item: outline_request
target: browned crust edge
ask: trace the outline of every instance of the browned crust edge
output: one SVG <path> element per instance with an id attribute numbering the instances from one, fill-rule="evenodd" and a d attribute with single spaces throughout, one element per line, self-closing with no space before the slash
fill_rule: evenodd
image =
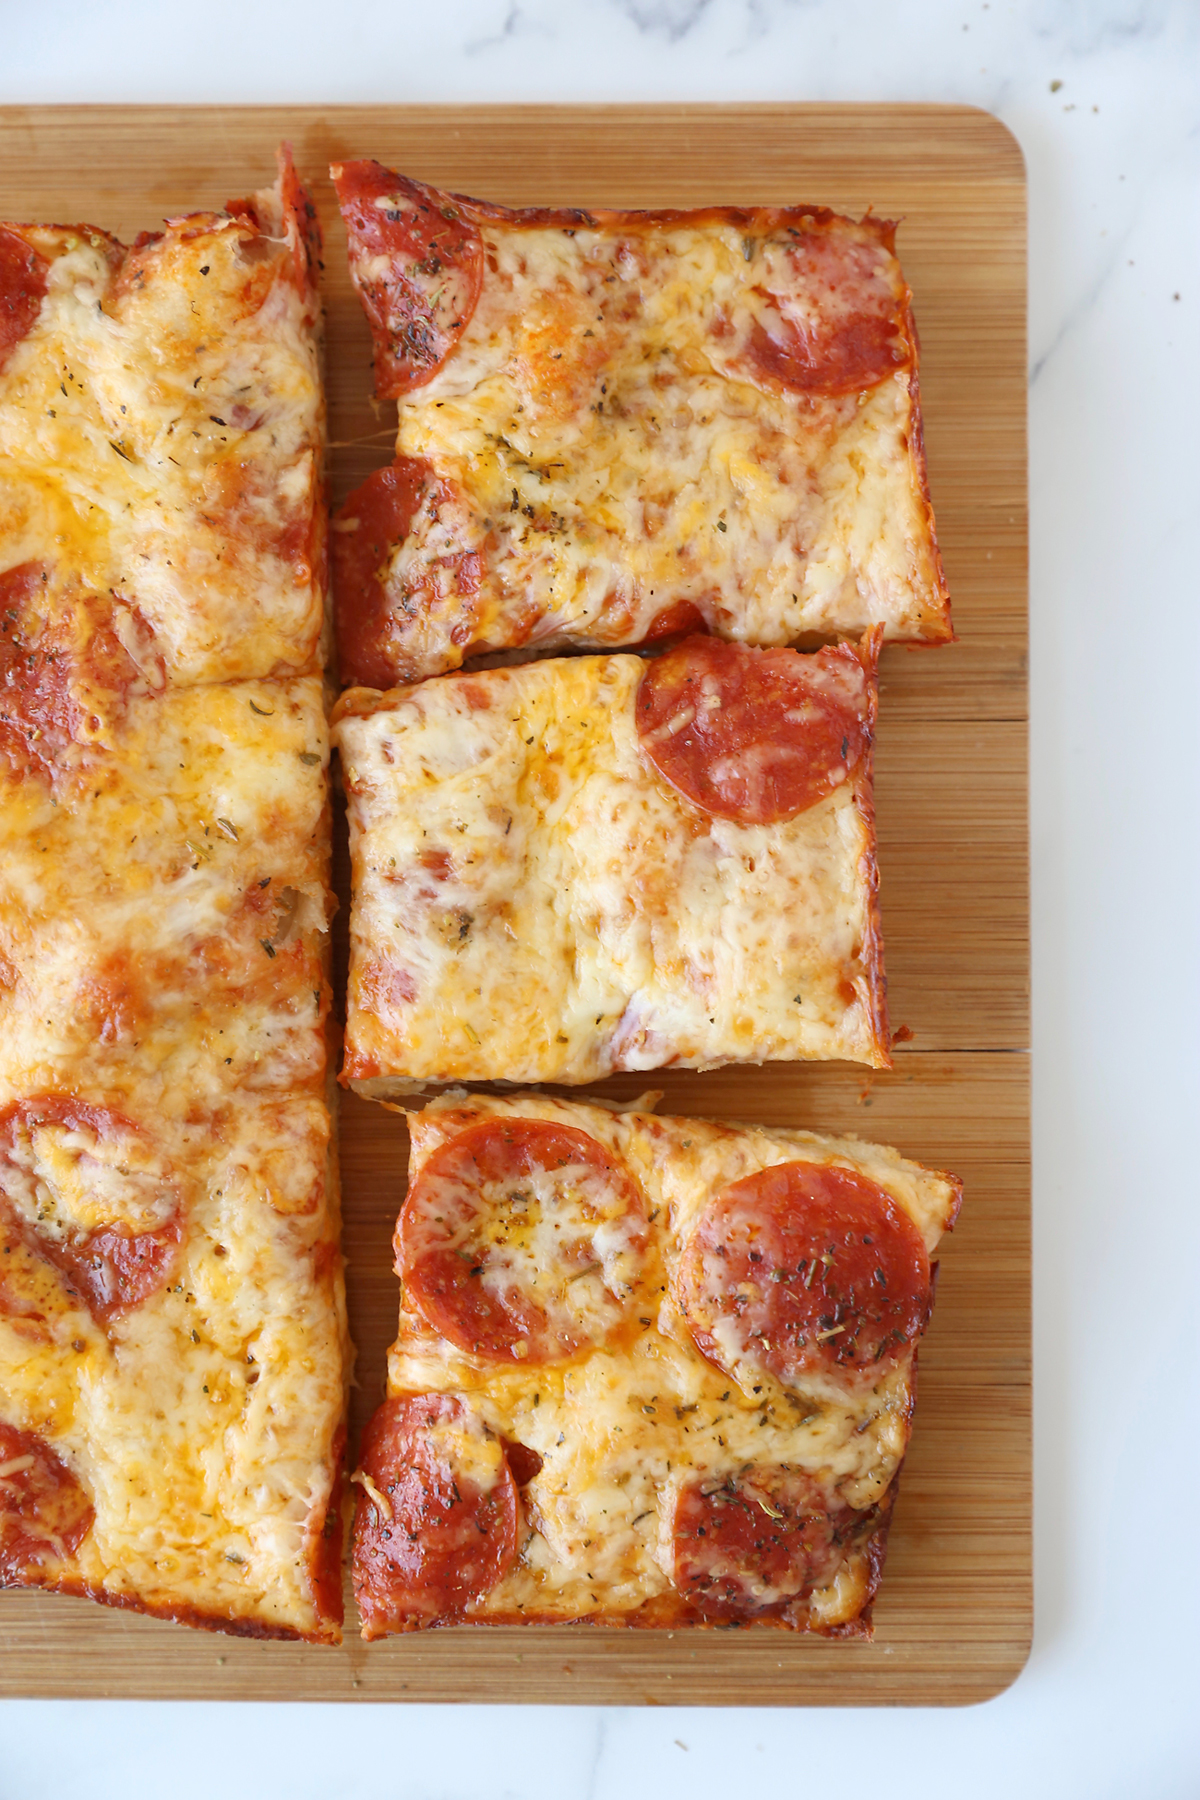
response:
<path id="1" fill-rule="evenodd" d="M 248 1616 L 222 1615 L 204 1612 L 201 1608 L 189 1604 L 155 1603 L 137 1595 L 118 1593 L 87 1582 L 78 1576 L 65 1575 L 56 1579 L 28 1579 L 0 1583 L 0 1591 L 34 1590 L 82 1599 L 207 1631 L 254 1639 L 299 1641 L 316 1645 L 335 1645 L 341 1642 L 341 1631 L 335 1626 L 304 1631 L 297 1628 L 275 1624 Z"/>
<path id="2" fill-rule="evenodd" d="M 855 785 L 854 800 L 867 840 L 857 866 L 864 891 L 864 926 L 861 959 L 867 981 L 871 1007 L 870 1022 L 873 1056 L 866 1060 L 871 1067 L 889 1069 L 893 1066 L 887 1000 L 887 986 L 879 895 L 879 876 L 873 788 L 873 765 L 878 707 L 878 665 L 885 627 L 876 625 L 864 637 L 856 649 L 868 678 L 868 748 Z"/>
<path id="3" fill-rule="evenodd" d="M 870 1640 L 873 1636 L 872 1611 L 882 1577 L 901 1464 L 876 1509 L 877 1519 L 869 1535 L 856 1546 L 856 1553 L 864 1558 L 866 1577 L 862 1602 L 856 1616 L 827 1626 L 812 1622 L 806 1610 L 799 1616 L 789 1611 L 796 1603 L 786 1603 L 778 1611 L 737 1618 L 711 1618 L 677 1591 L 652 1597 L 630 1612 L 598 1611 L 576 1619 L 557 1612 L 509 1611 L 467 1616 L 457 1613 L 433 1619 L 411 1619 L 371 1631 L 364 1627 L 361 1634 L 365 1642 L 429 1631 L 466 1628 L 566 1626 L 577 1630 L 671 1630 L 688 1628 L 706 1631 L 777 1631 L 824 1638 Z"/>
<path id="4" fill-rule="evenodd" d="M 824 206 L 800 204 L 786 207 L 715 205 L 693 208 L 631 209 L 548 207 L 515 208 L 433 185 L 379 163 L 401 186 L 420 191 L 433 204 L 452 202 L 474 223 L 488 223 L 514 229 L 560 228 L 564 229 L 629 230 L 712 223 L 765 227 L 801 223 L 825 228 L 846 224 L 868 231 L 894 257 L 896 222 L 878 218 L 869 212 L 859 221 Z M 339 159 L 332 167 L 339 170 L 352 163 L 375 162 L 375 158 L 347 156 Z"/>
<path id="5" fill-rule="evenodd" d="M 920 647 L 933 647 L 958 641 L 952 618 L 950 594 L 945 575 L 930 492 L 920 396 L 920 339 L 912 309 L 910 292 L 905 311 L 905 328 L 911 347 L 912 360 L 909 381 L 911 412 L 908 438 L 909 460 L 913 482 L 925 524 L 925 537 L 932 565 L 933 595 L 921 603 L 922 629 L 920 636 L 898 640 Z"/>

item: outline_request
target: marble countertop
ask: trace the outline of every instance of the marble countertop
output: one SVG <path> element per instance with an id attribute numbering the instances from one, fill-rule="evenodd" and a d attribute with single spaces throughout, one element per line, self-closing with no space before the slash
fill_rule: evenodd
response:
<path id="1" fill-rule="evenodd" d="M 1193 1621 L 1200 1598 L 1187 1521 L 1200 1481 L 1193 1371 L 1200 1219 L 1191 1126 L 1200 1100 L 1197 795 L 1196 415 L 1200 396 L 1197 195 L 1200 12 L 1186 0 L 666 0 L 468 0 L 452 5 L 207 0 L 185 7 L 176 0 L 44 0 L 5 10 L 0 103 L 91 101 L 265 102 L 889 100 L 974 103 L 999 115 L 1027 156 L 1030 208 L 1030 406 L 1035 1136 L 1036 1638 L 1029 1666 L 1008 1693 L 973 1710 L 830 1711 L 350 1708 L 8 1702 L 0 1715 L 0 1800 L 169 1795 L 172 1800 L 322 1800 L 362 1792 L 414 1800 L 604 1800 L 651 1791 L 703 1800 L 750 1786 L 789 1797 L 863 1788 L 866 1768 L 892 1800 L 1001 1800 L 1188 1800 L 1200 1792 Z"/>

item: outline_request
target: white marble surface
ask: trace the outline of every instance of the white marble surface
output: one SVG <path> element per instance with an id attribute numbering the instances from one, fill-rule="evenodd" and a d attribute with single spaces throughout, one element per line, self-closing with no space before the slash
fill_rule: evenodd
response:
<path id="1" fill-rule="evenodd" d="M 600 1800 L 654 1792 L 703 1800 L 752 1788 L 784 1797 L 844 1792 L 983 1800 L 1192 1800 L 1200 1793 L 1194 1523 L 1200 1468 L 1194 1380 L 1200 1236 L 1193 1121 L 1199 1110 L 1197 920 L 1197 416 L 1200 409 L 1197 238 L 1200 11 L 1186 0 L 488 0 L 458 4 L 224 0 L 12 0 L 0 10 L 0 101 L 878 100 L 967 101 L 997 112 L 1022 142 L 1030 174 L 1036 1279 L 1037 1637 L 1029 1667 L 1008 1694 L 971 1711 L 830 1712 L 263 1708 L 9 1703 L 0 1716 L 0 1800 L 168 1795 L 174 1800 L 329 1800 L 352 1793 L 420 1800 Z"/>

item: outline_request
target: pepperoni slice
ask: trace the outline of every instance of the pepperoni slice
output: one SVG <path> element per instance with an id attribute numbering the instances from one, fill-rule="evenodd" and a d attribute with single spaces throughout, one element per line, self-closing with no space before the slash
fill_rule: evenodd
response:
<path id="1" fill-rule="evenodd" d="M 551 1362 L 610 1335 L 622 1317 L 637 1278 L 647 1232 L 644 1201 L 629 1175 L 595 1139 L 575 1128 L 535 1119 L 513 1118 L 475 1123 L 439 1147 L 427 1160 L 411 1185 L 396 1231 L 397 1266 L 409 1297 L 430 1325 L 460 1349 L 496 1362 Z"/>
<path id="2" fill-rule="evenodd" d="M 479 230 L 454 197 L 388 170 L 377 162 L 366 160 L 335 165 L 331 170 L 349 240 L 351 273 L 372 330 L 375 349 L 375 387 L 379 397 L 398 397 L 428 382 L 455 348 L 474 312 L 482 286 L 484 254 Z"/>
<path id="3" fill-rule="evenodd" d="M 59 1560 L 73 1555 L 93 1522 L 94 1509 L 76 1478 L 39 1435 L 0 1421 L 0 1586 L 30 1581 L 48 1560 Z"/>
<path id="4" fill-rule="evenodd" d="M 706 627 L 704 615 L 693 602 L 680 599 L 658 613 L 651 622 L 643 640 L 646 644 L 660 642 L 670 637 L 704 632 Z"/>
<path id="5" fill-rule="evenodd" d="M 277 152 L 280 197 L 286 237 L 291 251 L 297 283 L 302 289 L 316 286 L 321 264 L 322 234 L 316 208 L 296 169 L 290 143 L 283 143 Z"/>
<path id="6" fill-rule="evenodd" d="M 636 723 L 641 747 L 658 772 L 677 790 L 708 813 L 747 824 L 777 823 L 811 808 L 850 778 L 869 746 L 873 713 L 873 685 L 862 655 L 850 644 L 805 655 L 786 649 L 757 650 L 707 637 L 692 637 L 648 665 L 636 697 Z"/>
<path id="7" fill-rule="evenodd" d="M 356 1480 L 361 1484 L 354 1524 L 352 1562 L 353 1581 L 367 1639 L 454 1619 L 506 1576 L 517 1555 L 518 1494 L 500 1442 L 471 1407 L 455 1396 L 431 1394 L 389 1399 L 374 1413 L 365 1430 Z"/>
<path id="8" fill-rule="evenodd" d="M 0 755 L 18 778 L 31 773 L 52 779 L 68 745 L 94 743 L 113 712 L 123 705 L 140 672 L 115 633 L 111 604 L 58 589 L 52 593 L 52 573 L 43 564 L 28 562 L 0 572 Z M 127 617 L 135 627 L 145 624 L 136 607 L 127 608 Z"/>
<path id="9" fill-rule="evenodd" d="M 425 459 L 401 457 L 375 473 L 346 500 L 335 519 L 332 539 L 336 622 L 343 682 L 385 689 L 420 673 L 412 652 L 426 649 L 427 628 L 435 615 L 441 613 L 454 644 L 469 641 L 484 569 L 479 551 L 461 547 L 459 510 L 451 483 L 436 477 Z M 397 563 L 393 558 L 403 545 L 406 551 Z"/>
<path id="10" fill-rule="evenodd" d="M 742 358 L 751 374 L 805 395 L 837 396 L 867 390 L 906 365 L 910 358 L 903 308 L 887 275 L 888 266 L 881 243 L 849 241 L 843 236 L 817 230 L 794 235 L 788 247 L 768 253 L 773 277 L 767 287 L 755 290 L 758 308 Z"/>
<path id="11" fill-rule="evenodd" d="M 680 1486 L 672 1524 L 675 1587 L 707 1617 L 738 1617 L 777 1609 L 830 1583 L 844 1557 L 844 1542 L 861 1516 L 845 1505 L 829 1510 L 819 1485 L 801 1470 L 753 1465 L 735 1475 L 696 1477 Z"/>
<path id="12" fill-rule="evenodd" d="M 857 1384 L 870 1383 L 900 1361 L 926 1325 L 931 1299 L 929 1262 L 920 1230 L 886 1190 L 862 1176 L 841 1168 L 796 1161 L 769 1168 L 729 1185 L 708 1204 L 684 1249 L 677 1273 L 677 1295 L 701 1354 L 731 1374 L 743 1360 L 793 1385 L 810 1373 L 834 1374 Z"/>
<path id="13" fill-rule="evenodd" d="M 148 1298 L 167 1283 L 184 1233 L 179 1193 L 161 1159 L 155 1155 L 136 1126 L 111 1110 L 62 1097 L 51 1096 L 17 1103 L 0 1111 L 0 1200 L 10 1231 L 62 1276 L 70 1293 L 82 1299 L 98 1322 L 104 1323 Z"/>
<path id="14" fill-rule="evenodd" d="M 49 264 L 15 232 L 0 226 L 0 371 L 4 368 L 13 350 L 29 332 L 38 316 L 46 293 Z"/>
<path id="15" fill-rule="evenodd" d="M 423 459 L 400 457 L 388 466 L 375 471 L 345 502 L 334 517 L 332 531 L 332 563 L 336 627 L 342 682 L 387 690 L 395 680 L 395 663 L 388 649 L 390 633 L 390 604 L 384 578 L 396 547 L 408 534 L 428 483 L 434 478 L 431 465 Z"/>

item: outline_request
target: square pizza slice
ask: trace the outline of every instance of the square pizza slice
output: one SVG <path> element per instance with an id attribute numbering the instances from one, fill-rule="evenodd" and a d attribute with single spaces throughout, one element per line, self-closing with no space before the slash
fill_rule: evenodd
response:
<path id="1" fill-rule="evenodd" d="M 953 636 L 925 472 L 911 293 L 894 252 L 895 226 L 869 216 L 857 222 L 818 207 L 713 207 L 693 212 L 515 210 L 447 193 L 364 160 L 333 169 L 349 239 L 350 268 L 374 334 L 376 393 L 400 399 L 396 458 L 349 498 L 334 523 L 333 556 L 343 681 L 384 688 L 459 666 L 466 658 L 511 649 L 614 648 L 693 629 L 763 646 L 853 634 L 882 623 L 888 637 L 935 644 Z"/>
<path id="2" fill-rule="evenodd" d="M 285 151 L 277 185 L 223 213 L 176 217 L 129 248 L 95 227 L 0 225 L 0 600 L 33 589 L 47 607 L 83 598 L 148 677 L 186 683 L 303 672 L 319 667 L 328 585 L 322 462 L 324 428 L 315 212 Z"/>
<path id="3" fill-rule="evenodd" d="M 445 1623 L 589 1622 L 646 1626 L 764 1624 L 837 1636 L 869 1635 L 898 1479 L 912 1425 L 917 1346 L 931 1315 L 935 1249 L 960 1207 L 960 1183 L 860 1140 L 618 1111 L 531 1095 L 504 1099 L 446 1095 L 412 1118 L 409 1187 L 394 1239 L 402 1292 L 399 1334 L 389 1356 L 388 1397 L 367 1425 L 359 1455 L 352 1573 L 366 1639 Z"/>
<path id="4" fill-rule="evenodd" d="M 354 887 L 344 1082 L 375 1098 L 457 1080 L 582 1083 L 616 1070 L 837 1057 L 885 1067 L 889 1061 L 870 786 L 879 629 L 866 640 L 805 654 L 692 638 L 652 661 L 631 655 L 550 660 L 427 681 L 386 695 L 360 690 L 344 695 L 333 717 L 348 798 Z"/>
<path id="5" fill-rule="evenodd" d="M 97 633 L 42 629 L 25 636 L 20 617 L 0 643 L 5 712 L 0 718 L 0 1101 L 80 1083 L 101 1088 L 116 1105 L 126 1093 L 169 1107 L 178 1094 L 205 1108 L 233 1094 L 323 1087 L 327 1076 L 329 857 L 328 734 L 318 676 L 149 691 L 121 647 Z"/>
<path id="6" fill-rule="evenodd" d="M 0 1105 L 0 1585 L 50 1589 L 239 1635 L 338 1642 L 342 1616 L 342 1476 L 348 1344 L 328 1108 L 318 1094 L 239 1098 L 209 1111 L 197 1105 L 164 1111 L 153 1088 L 113 1105 L 78 1083 L 73 1091 L 44 1091 Z"/>

